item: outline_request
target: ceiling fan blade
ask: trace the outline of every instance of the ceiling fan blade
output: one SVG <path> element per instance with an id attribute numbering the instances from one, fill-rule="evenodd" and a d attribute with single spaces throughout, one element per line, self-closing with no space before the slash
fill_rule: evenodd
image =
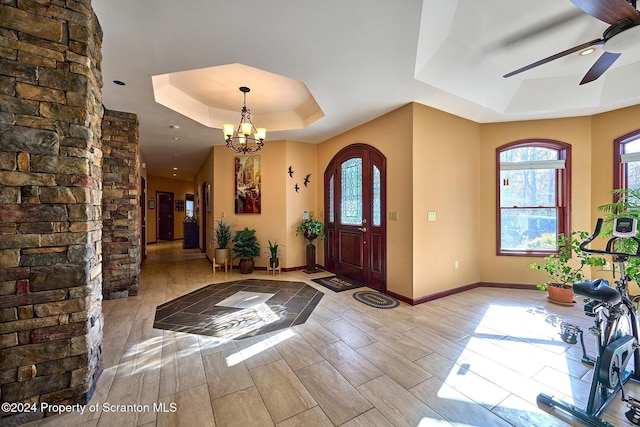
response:
<path id="1" fill-rule="evenodd" d="M 593 81 L 600 77 L 603 73 L 609 69 L 613 63 L 617 60 L 621 53 L 613 53 L 605 51 L 598 59 L 589 70 L 583 78 L 580 85 Z"/>
<path id="2" fill-rule="evenodd" d="M 627 18 L 632 20 L 640 16 L 640 13 L 630 4 L 625 0 L 571 0 L 572 3 L 586 13 L 598 19 L 611 25 L 615 25 L 620 20 Z"/>
<path id="3" fill-rule="evenodd" d="M 597 39 L 590 41 L 566 50 L 545 58 L 523 67 L 506 74 L 502 77 L 506 78 L 534 68 L 544 64 L 568 55 L 572 53 L 578 52 L 589 47 L 599 44 L 603 43 L 605 41 L 602 39 Z"/>

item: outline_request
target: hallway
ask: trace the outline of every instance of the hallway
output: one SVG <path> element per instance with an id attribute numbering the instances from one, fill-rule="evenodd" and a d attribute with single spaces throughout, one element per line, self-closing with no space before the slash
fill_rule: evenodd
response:
<path id="1" fill-rule="evenodd" d="M 309 280 L 327 273 L 308 275 L 300 271 L 284 273 L 276 279 L 303 282 L 326 293 L 305 324 L 240 341 L 231 341 L 152 328 L 157 306 L 207 285 L 246 278 L 237 272 L 212 274 L 211 266 L 198 250 L 183 250 L 179 241 L 148 246 L 148 257 L 141 271 L 139 297 L 103 301 L 104 325 L 104 369 L 95 394 L 84 412 L 53 416 L 27 425 L 36 426 L 257 426 L 420 426 L 439 425 L 500 426 L 561 426 L 578 424 L 551 416 L 534 405 L 538 392 L 575 397 L 578 406 L 584 406 L 591 374 L 580 362 L 580 348 L 562 343 L 557 333 L 560 317 L 590 327 L 580 305 L 571 308 L 549 305 L 541 292 L 480 288 L 413 307 L 403 304 L 391 310 L 376 310 L 354 300 L 350 292 L 334 293 Z M 624 425 L 626 406 L 617 400 L 608 408 L 606 418 L 615 425 Z M 265 279 L 270 277 L 263 271 L 255 271 L 250 277 Z M 638 393 L 640 389 L 632 384 L 626 392 Z"/>

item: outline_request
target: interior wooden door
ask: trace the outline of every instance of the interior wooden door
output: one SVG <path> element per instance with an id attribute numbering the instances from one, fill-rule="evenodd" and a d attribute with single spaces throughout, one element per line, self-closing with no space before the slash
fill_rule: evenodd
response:
<path id="1" fill-rule="evenodd" d="M 140 197 L 140 223 L 141 227 L 140 234 L 140 263 L 142 264 L 146 258 L 147 255 L 146 246 L 147 248 L 146 227 L 146 181 L 144 177 L 141 177 L 141 181 L 140 186 L 141 190 Z"/>
<path id="2" fill-rule="evenodd" d="M 384 213 L 386 209 L 386 159 L 376 148 L 363 144 L 356 144 L 344 148 L 334 157 L 325 171 L 324 179 L 325 197 L 325 225 L 327 236 L 325 240 L 325 266 L 329 271 L 349 277 L 382 292 L 386 291 L 386 219 Z"/>
<path id="3" fill-rule="evenodd" d="M 157 222 L 158 226 L 157 231 L 159 240 L 174 240 L 174 222 L 173 211 L 174 207 L 173 200 L 173 193 L 165 192 L 157 192 L 158 208 L 158 218 Z"/>

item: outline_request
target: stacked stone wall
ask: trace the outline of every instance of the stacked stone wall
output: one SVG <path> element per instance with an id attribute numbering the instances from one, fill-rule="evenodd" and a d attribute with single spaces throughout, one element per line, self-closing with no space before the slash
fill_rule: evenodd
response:
<path id="1" fill-rule="evenodd" d="M 139 184 L 138 120 L 135 114 L 105 110 L 102 127 L 103 161 L 103 233 L 102 246 L 103 268 L 103 295 L 105 299 L 111 299 L 138 295 L 139 286 L 138 278 L 140 269 L 140 220 Z"/>
<path id="2" fill-rule="evenodd" d="M 102 215 L 101 210 L 102 175 L 101 126 L 103 112 L 101 91 L 102 79 L 100 69 L 102 32 L 88 0 L 1 0 L 0 5 L 0 402 L 47 403 L 87 403 L 102 369 L 101 256 Z M 47 414 L 37 412 L 1 413 L 0 425 L 18 424 Z"/>

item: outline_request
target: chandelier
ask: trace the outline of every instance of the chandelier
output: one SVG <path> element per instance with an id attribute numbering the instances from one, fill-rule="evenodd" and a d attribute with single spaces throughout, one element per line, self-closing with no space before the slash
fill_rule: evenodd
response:
<path id="1" fill-rule="evenodd" d="M 251 89 L 243 86 L 238 89 L 244 94 L 244 100 L 241 112 L 241 119 L 240 124 L 235 129 L 233 124 L 223 124 L 223 131 L 225 138 L 227 148 L 237 153 L 254 153 L 261 149 L 264 144 L 264 140 L 266 136 L 266 128 L 255 128 L 250 117 L 250 110 L 246 105 L 246 95 Z"/>

